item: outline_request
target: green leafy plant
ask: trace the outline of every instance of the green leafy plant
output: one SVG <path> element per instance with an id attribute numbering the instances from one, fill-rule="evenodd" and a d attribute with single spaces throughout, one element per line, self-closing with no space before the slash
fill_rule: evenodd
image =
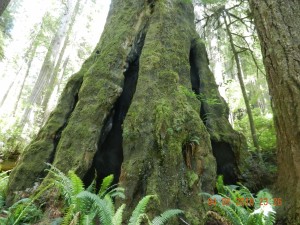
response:
<path id="1" fill-rule="evenodd" d="M 13 225 L 23 224 L 22 225 L 28 224 L 32 224 L 33 222 L 37 222 L 42 216 L 42 210 L 34 204 L 30 198 L 24 198 L 15 203 L 10 207 L 9 206 L 8 210 L 3 210 L 2 213 L 7 216 L 0 218 L 0 224 Z"/>
<path id="2" fill-rule="evenodd" d="M 113 175 L 104 178 L 98 193 L 93 193 L 95 189 L 94 181 L 87 189 L 85 189 L 82 181 L 72 170 L 66 175 L 56 168 L 52 166 L 50 172 L 53 176 L 51 182 L 55 184 L 54 186 L 58 188 L 62 195 L 65 201 L 65 211 L 64 216 L 62 219 L 62 225 L 68 224 L 84 224 L 88 225 L 93 224 L 98 220 L 103 225 L 121 225 L 123 221 L 123 215 L 126 205 L 123 204 L 116 210 L 114 203 L 114 198 L 119 198 L 124 199 L 125 197 L 123 188 L 111 185 L 113 181 Z M 176 209 L 171 209 L 166 211 L 159 216 L 155 217 L 151 222 L 150 220 L 145 212 L 150 199 L 157 199 L 156 195 L 148 195 L 141 199 L 134 210 L 129 220 L 129 225 L 138 225 L 146 221 L 152 225 L 163 225 L 171 218 L 183 212 L 183 211 Z"/>
<path id="3" fill-rule="evenodd" d="M 6 192 L 7 188 L 9 175 L 7 174 L 11 171 L 8 171 L 0 173 L 0 210 L 2 210 L 4 205 L 6 196 Z"/>
<path id="4" fill-rule="evenodd" d="M 235 225 L 255 225 L 259 224 L 264 225 L 271 225 L 275 223 L 275 212 L 271 204 L 272 196 L 267 190 L 261 190 L 255 197 L 246 187 L 241 184 L 237 185 L 224 185 L 222 176 L 219 176 L 217 180 L 216 187 L 219 194 L 212 195 L 208 193 L 201 193 L 200 195 L 208 197 L 208 202 L 212 208 L 208 211 L 208 215 L 216 215 L 212 211 L 217 213 L 221 217 L 215 218 L 217 219 L 224 218 L 232 224 Z M 266 198 L 267 202 L 262 201 Z"/>
<path id="5" fill-rule="evenodd" d="M 17 157 L 22 151 L 25 145 L 26 145 L 26 141 L 23 139 L 21 135 L 22 133 L 21 129 L 16 126 L 7 126 L 7 125 L 4 120 L 0 120 L 0 125 L 2 128 L 0 131 L 0 142 L 3 142 L 3 146 L 0 147 L 0 157 L 5 160 L 10 159 L 16 159 Z"/>
<path id="6" fill-rule="evenodd" d="M 51 224 L 70 225 L 90 225 L 99 223 L 103 225 L 119 225 L 123 224 L 123 215 L 126 205 L 122 204 L 119 208 L 115 209 L 114 199 L 119 198 L 124 199 L 125 197 L 123 188 L 112 185 L 113 179 L 113 175 L 104 178 L 99 191 L 95 194 L 95 181 L 89 187 L 85 188 L 82 180 L 76 175 L 74 171 L 69 171 L 67 175 L 62 172 L 58 169 L 50 165 L 51 168 L 48 171 L 51 176 L 49 179 L 49 184 L 29 198 L 22 199 L 14 204 L 6 210 L 2 207 L 0 213 L 5 216 L 0 218 L 0 224 L 14 225 L 23 224 L 32 224 L 42 218 L 43 214 L 42 210 L 33 203 L 47 191 L 61 197 L 63 201 L 63 217 L 54 219 Z M 160 215 L 156 217 L 151 221 L 146 212 L 147 205 L 151 199 L 157 199 L 156 195 L 147 195 L 138 202 L 130 217 L 128 225 L 137 225 L 146 223 L 150 225 L 163 225 L 171 218 L 184 212 L 178 209 L 171 209 L 164 212 Z M 6 172 L 0 175 L 0 199 L 4 204 L 5 198 L 5 193 L 7 186 L 8 176 Z"/>
<path id="7" fill-rule="evenodd" d="M 268 151 L 273 153 L 276 148 L 276 138 L 272 115 L 271 114 L 267 114 L 263 115 L 259 109 L 254 109 L 253 112 L 254 120 L 257 132 L 259 144 L 261 146 L 263 153 Z M 236 129 L 241 132 L 245 135 L 248 141 L 248 143 L 251 147 L 250 135 L 248 123 L 248 119 L 246 114 L 240 113 L 237 120 L 235 120 L 235 129 Z M 237 113 L 239 112 L 234 112 Z"/>

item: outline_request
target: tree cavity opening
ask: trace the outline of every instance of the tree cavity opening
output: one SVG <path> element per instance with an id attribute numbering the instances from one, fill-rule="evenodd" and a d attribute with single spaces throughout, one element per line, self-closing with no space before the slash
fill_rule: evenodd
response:
<path id="1" fill-rule="evenodd" d="M 143 47 L 146 34 L 146 29 L 144 28 L 137 36 L 127 57 L 126 64 L 124 68 L 124 77 L 123 92 L 117 100 L 114 106 L 106 120 L 101 131 L 101 135 L 98 142 L 98 149 L 94 157 L 92 165 L 84 178 L 84 182 L 87 187 L 90 184 L 96 176 L 96 189 L 98 190 L 103 179 L 107 176 L 113 174 L 114 176 L 113 184 L 117 184 L 120 176 L 122 161 L 123 163 L 123 148 L 122 144 L 123 140 L 122 134 L 123 132 L 122 125 L 132 101 L 136 88 L 139 70 L 139 59 Z"/>
<path id="2" fill-rule="evenodd" d="M 192 90 L 199 100 L 201 104 L 200 107 L 200 117 L 204 124 L 206 124 L 206 120 L 207 120 L 203 102 L 201 99 L 201 84 L 200 80 L 201 72 L 200 63 L 198 62 L 200 59 L 199 53 L 196 51 L 199 50 L 195 47 L 196 45 L 196 40 L 193 40 L 191 43 L 190 53 L 189 54 L 190 74 L 190 78 L 191 82 Z"/>
<path id="3" fill-rule="evenodd" d="M 211 141 L 211 142 L 214 158 L 215 156 L 217 163 L 217 174 L 219 175 L 223 175 L 224 183 L 227 185 L 232 184 L 236 184 L 238 180 L 238 168 L 235 159 L 234 152 L 233 152 L 231 147 L 229 143 L 223 142 Z"/>

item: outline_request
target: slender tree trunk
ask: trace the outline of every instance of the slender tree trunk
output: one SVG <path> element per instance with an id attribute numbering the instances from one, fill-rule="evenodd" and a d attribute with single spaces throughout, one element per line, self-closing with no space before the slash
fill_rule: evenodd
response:
<path id="1" fill-rule="evenodd" d="M 6 100 L 11 90 L 11 89 L 14 85 L 17 80 L 19 74 L 23 67 L 23 64 L 19 69 L 19 70 L 15 76 L 13 81 L 11 82 L 4 95 L 2 99 L 0 104 L 0 108 L 2 107 Z"/>
<path id="2" fill-rule="evenodd" d="M 58 96 L 63 88 L 63 85 L 62 84 L 65 77 L 65 74 L 68 63 L 70 59 L 70 55 L 68 55 L 64 61 L 63 66 L 62 64 L 62 68 L 60 72 L 59 80 L 57 84 L 57 90 L 55 94 L 57 96 Z"/>
<path id="3" fill-rule="evenodd" d="M 1 16 L 7 7 L 10 2 L 10 0 L 1 0 L 0 3 L 0 16 Z"/>
<path id="4" fill-rule="evenodd" d="M 29 57 L 30 57 L 27 64 L 27 69 L 21 85 L 16 102 L 15 101 L 15 105 L 13 111 L 13 115 L 15 115 L 20 102 L 24 87 L 27 79 L 30 73 L 31 66 L 37 49 L 38 45 L 36 43 L 33 45 L 33 49 L 31 49 L 31 52 Z"/>
<path id="5" fill-rule="evenodd" d="M 20 87 L 20 89 L 17 95 L 16 101 L 15 103 L 12 112 L 14 116 L 19 102 L 26 79 L 28 77 L 30 68 L 35 55 L 36 50 L 38 46 L 38 39 L 40 36 L 42 32 L 41 28 L 42 24 L 39 24 L 34 27 L 39 27 L 38 31 L 32 39 L 32 41 L 29 46 L 23 57 L 25 60 L 26 61 L 22 63 L 19 69 L 19 70 L 15 76 L 15 80 L 14 81 L 9 87 L 4 97 L 1 102 L 0 107 L 3 105 L 16 79 L 20 76 L 20 72 L 21 72 L 23 67 L 26 62 L 27 64 L 27 70 L 24 77 L 23 81 Z M 29 56 L 29 60 L 28 58 Z"/>
<path id="6" fill-rule="evenodd" d="M 235 47 L 231 31 L 230 30 L 230 26 L 227 21 L 226 15 L 223 12 L 223 17 L 227 34 L 229 39 L 231 49 L 234 56 L 235 64 L 236 64 L 237 74 L 239 82 L 243 97 L 246 108 L 247 114 L 248 116 L 251 133 L 253 144 L 255 148 L 259 155 L 261 161 L 262 161 L 259 144 L 256 131 L 252 112 L 250 104 L 244 83 L 242 74 L 242 70 L 238 53 Z"/>
<path id="7" fill-rule="evenodd" d="M 11 82 L 4 95 L 2 99 L 0 105 L 0 109 L 2 107 L 7 98 L 9 93 L 11 90 L 11 89 L 15 82 L 17 77 L 15 77 L 15 79 Z"/>
<path id="8" fill-rule="evenodd" d="M 249 0 L 250 4 L 261 43 L 262 52 L 267 75 L 267 79 L 272 102 L 272 106 L 274 114 L 275 126 L 277 134 L 277 147 L 278 167 L 277 192 L 276 197 L 282 197 L 282 202 L 283 206 L 277 207 L 280 217 L 287 218 L 287 224 L 292 224 L 296 225 L 300 224 L 300 97 L 300 82 L 299 78 L 300 68 L 300 53 L 299 49 L 300 35 L 300 1 L 268 0 L 261 1 L 259 0 Z"/>
<path id="9" fill-rule="evenodd" d="M 7 201 L 8 205 L 17 199 L 19 195 L 23 196 L 31 192 L 35 182 L 45 184 L 50 176 L 45 170 L 45 161 L 66 172 L 72 168 L 83 180 L 87 186 L 91 183 L 97 170 L 97 186 L 108 174 L 114 174 L 116 183 L 125 187 L 128 211 L 134 208 L 137 201 L 146 194 L 156 194 L 162 201 L 152 212 L 174 207 L 185 210 L 185 220 L 194 225 L 204 223 L 203 218 L 205 214 L 204 205 L 198 195 L 200 191 L 213 192 L 216 174 L 224 174 L 228 182 L 236 182 L 239 178 L 238 170 L 245 174 L 245 166 L 240 166 L 242 162 L 246 161 L 241 136 L 232 129 L 228 122 L 228 108 L 220 95 L 209 67 L 205 48 L 195 30 L 192 4 L 178 0 L 160 1 L 113 0 L 111 6 L 105 29 L 97 46 L 91 55 L 85 62 L 80 71 L 71 77 L 64 90 L 57 106 L 37 136 L 26 149 L 19 162 L 10 175 L 8 189 Z M 207 98 L 213 98 L 219 102 L 213 105 L 194 97 L 192 91 Z M 219 163 L 217 167 L 213 153 Z"/>
<path id="10" fill-rule="evenodd" d="M 66 37 L 69 25 L 71 21 L 74 10 L 74 2 L 72 5 L 72 1 L 68 1 L 69 5 L 68 6 L 67 11 L 63 16 L 58 30 L 54 36 L 49 47 L 45 58 L 42 66 L 37 80 L 34 86 L 31 94 L 28 100 L 28 107 L 25 108 L 20 124 L 20 127 L 23 128 L 27 122 L 29 116 L 33 105 L 40 105 L 43 98 L 44 92 L 47 88 L 55 67 L 60 52 L 62 47 L 63 42 Z"/>
<path id="11" fill-rule="evenodd" d="M 55 80 L 53 85 L 55 86 L 56 84 L 56 91 L 53 87 L 53 90 L 50 96 L 49 96 L 48 104 L 52 96 L 53 97 L 58 97 L 61 91 L 62 86 L 63 79 L 64 81 L 65 70 L 68 64 L 70 56 L 67 56 L 60 70 L 61 71 L 58 71 L 57 79 Z M 50 111 L 49 106 L 47 103 L 47 107 L 45 108 L 43 121 L 42 124 L 44 124 L 47 120 L 50 114 Z"/>

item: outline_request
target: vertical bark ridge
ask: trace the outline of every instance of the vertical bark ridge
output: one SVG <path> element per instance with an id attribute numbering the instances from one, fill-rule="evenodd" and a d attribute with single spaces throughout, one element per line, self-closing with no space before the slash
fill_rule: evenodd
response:
<path id="1" fill-rule="evenodd" d="M 99 140 L 97 146 L 97 151 L 94 157 L 92 166 L 84 177 L 85 184 L 89 185 L 94 177 L 96 170 L 97 174 L 96 185 L 98 189 L 104 177 L 113 174 L 114 176 L 114 185 L 118 182 L 120 174 L 121 165 L 123 161 L 123 147 L 122 145 L 123 139 L 122 135 L 123 131 L 122 126 L 135 92 L 138 79 L 139 67 L 139 59 L 141 54 L 150 19 L 147 19 L 144 23 L 144 25 L 136 36 L 126 60 L 124 67 L 124 83 L 122 93 L 116 101 L 113 108 L 107 117 L 106 121 L 102 127 Z M 153 9 L 151 6 L 151 13 Z"/>
<path id="2" fill-rule="evenodd" d="M 224 117 L 224 119 L 216 122 L 216 125 L 221 126 L 229 126 L 231 127 L 226 116 L 227 105 L 217 91 L 214 79 L 213 75 L 207 67 L 208 64 L 203 62 L 207 61 L 207 54 L 205 49 L 202 45 L 201 41 L 198 37 L 191 42 L 191 46 L 189 59 L 190 65 L 190 73 L 192 89 L 199 101 L 200 107 L 200 117 L 206 127 L 211 135 L 211 143 L 214 157 L 216 158 L 217 166 L 217 175 L 223 175 L 225 184 L 234 184 L 237 182 L 239 175 L 239 171 L 237 163 L 239 160 L 239 149 L 236 149 L 236 154 L 234 154 L 231 144 L 221 138 L 216 138 L 213 132 L 223 132 L 221 131 L 216 131 L 214 127 L 211 126 L 209 121 L 211 120 L 215 121 L 215 119 L 210 117 Z M 217 124 L 225 122 L 223 121 L 226 120 L 227 124 Z M 225 135 L 230 135 L 230 133 L 225 133 Z M 215 89 L 215 93 L 211 92 Z M 215 85 L 214 89 L 212 85 Z M 219 108 L 214 109 L 215 107 Z M 207 68 L 200 68 L 205 67 Z"/>
<path id="3" fill-rule="evenodd" d="M 82 77 L 79 72 L 71 78 L 63 92 L 62 96 L 55 110 L 51 114 L 45 125 L 39 132 L 35 139 L 27 146 L 18 163 L 10 175 L 8 192 L 7 203 L 9 206 L 19 197 L 29 194 L 33 191 L 32 186 L 40 182 L 40 178 L 42 178 L 46 175 L 45 171 L 46 167 L 46 163 L 52 163 L 61 134 L 69 120 L 77 102 L 77 96 L 82 83 Z"/>
<path id="4" fill-rule="evenodd" d="M 243 181 L 251 190 L 255 191 L 261 189 L 268 181 L 266 181 L 263 168 L 259 167 L 258 163 L 254 163 L 248 151 L 245 137 L 233 129 L 228 120 L 229 110 L 227 104 L 220 94 L 213 75 L 208 66 L 209 63 L 205 47 L 200 38 L 194 38 L 191 44 L 190 56 L 191 78 L 192 89 L 195 94 L 199 93 L 198 98 L 200 106 L 199 115 L 210 135 L 211 145 L 217 164 L 217 175 L 224 175 L 224 180 L 226 184 L 233 184 L 239 181 Z"/>
<path id="5" fill-rule="evenodd" d="M 201 217 L 205 214 L 197 194 L 201 191 L 213 191 L 215 175 L 215 161 L 212 155 L 208 134 L 198 115 L 199 104 L 197 99 L 193 99 L 186 95 L 186 89 L 190 88 L 190 74 L 189 57 L 190 43 L 195 31 L 192 5 L 181 1 L 155 1 L 155 6 L 140 58 L 139 78 L 133 99 L 123 125 L 123 153 L 124 159 L 121 170 L 120 185 L 125 187 L 128 211 L 134 207 L 141 197 L 147 194 L 157 194 L 163 200 L 158 205 L 150 207 L 153 214 L 168 208 L 179 208 L 186 211 L 186 220 L 193 224 L 201 224 Z M 179 223 L 172 220 L 172 224 Z M 191 145 L 195 146 L 189 149 Z"/>
<path id="6" fill-rule="evenodd" d="M 299 60 L 300 56 L 299 49 L 300 37 L 299 33 L 300 21 L 294 18 L 299 18 L 300 14 L 300 1 L 267 0 L 261 1 L 253 0 L 249 0 L 250 5 L 258 32 L 262 50 L 264 64 L 266 69 L 269 88 L 274 115 L 274 119 L 277 136 L 277 145 L 278 175 L 276 183 L 276 197 L 282 197 L 282 207 L 277 207 L 278 217 L 289 224 L 300 224 L 300 147 L 300 122 L 299 118 L 300 112 L 300 104 L 299 100 L 300 92 L 300 82 L 299 77 L 300 65 Z"/>

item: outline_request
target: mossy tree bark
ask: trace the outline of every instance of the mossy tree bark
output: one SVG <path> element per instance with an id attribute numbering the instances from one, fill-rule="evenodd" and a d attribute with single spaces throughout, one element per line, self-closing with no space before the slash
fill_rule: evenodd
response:
<path id="1" fill-rule="evenodd" d="M 274 117 L 277 136 L 278 177 L 277 182 L 277 193 L 276 197 L 282 197 L 283 207 L 277 207 L 280 217 L 287 218 L 287 224 L 300 224 L 300 99 L 300 82 L 299 78 L 300 64 L 300 54 L 299 50 L 300 36 L 300 21 L 296 18 L 300 17 L 300 1 L 268 0 L 261 1 L 259 0 L 249 0 L 253 13 L 261 44 L 269 89 L 272 100 L 272 106 L 274 113 Z"/>
<path id="2" fill-rule="evenodd" d="M 104 32 L 95 50 L 83 65 L 80 71 L 72 76 L 63 92 L 56 108 L 51 114 L 48 120 L 37 136 L 26 149 L 17 166 L 12 172 L 9 181 L 7 203 L 10 204 L 20 196 L 32 191 L 35 182 L 40 182 L 42 177 L 46 183 L 48 177 L 45 162 L 51 163 L 64 172 L 72 169 L 81 177 L 87 185 L 92 181 L 96 169 L 98 176 L 97 181 L 112 173 L 116 176 L 114 181 L 125 187 L 129 212 L 141 197 L 147 194 L 157 194 L 162 201 L 153 211 L 174 207 L 185 210 L 185 215 L 190 224 L 203 224 L 204 207 L 197 194 L 202 191 L 213 192 L 217 172 L 225 175 L 228 183 L 237 182 L 239 171 L 245 172 L 245 166 L 240 164 L 246 154 L 240 152 L 245 143 L 238 133 L 234 132 L 227 119 L 228 110 L 224 100 L 220 96 L 212 74 L 209 69 L 205 48 L 195 31 L 192 4 L 179 0 L 169 0 L 159 1 L 113 0 L 111 6 Z M 217 169 L 213 152 L 219 164 Z"/>

